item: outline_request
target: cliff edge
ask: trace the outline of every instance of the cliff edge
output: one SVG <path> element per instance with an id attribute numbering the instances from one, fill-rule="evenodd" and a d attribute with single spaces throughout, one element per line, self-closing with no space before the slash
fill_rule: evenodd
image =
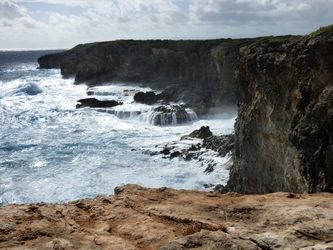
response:
<path id="1" fill-rule="evenodd" d="M 308 192 L 333 191 L 333 46 L 333 27 L 325 32 L 317 32 L 296 40 L 276 41 L 272 40 L 262 41 L 243 48 L 240 53 L 237 76 L 238 116 L 235 127 L 236 135 L 235 163 L 231 171 L 229 185 L 232 190 L 244 193 L 264 193 L 277 191 Z"/>

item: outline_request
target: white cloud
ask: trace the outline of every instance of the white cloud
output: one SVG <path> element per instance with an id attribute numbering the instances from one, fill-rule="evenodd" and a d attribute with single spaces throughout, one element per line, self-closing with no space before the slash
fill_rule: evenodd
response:
<path id="1" fill-rule="evenodd" d="M 13 19 L 25 16 L 26 14 L 26 10 L 22 7 L 18 5 L 11 1 L 7 0 L 0 0 L 0 19 Z"/>
<path id="2" fill-rule="evenodd" d="M 187 39 L 231 37 L 244 37 L 275 34 L 304 34 L 320 26 L 333 23 L 333 16 L 331 12 L 333 5 L 333 0 L 197 0 L 78 0 L 0 0 L 0 27 L 2 34 L 6 34 L 6 39 L 0 39 L 0 48 L 27 47 L 70 47 L 80 43 L 107 40 L 122 39 L 152 39 L 156 38 L 177 39 Z"/>

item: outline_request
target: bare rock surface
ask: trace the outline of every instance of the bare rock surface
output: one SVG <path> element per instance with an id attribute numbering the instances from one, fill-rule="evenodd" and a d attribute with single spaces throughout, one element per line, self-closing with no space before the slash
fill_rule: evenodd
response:
<path id="1" fill-rule="evenodd" d="M 315 36 L 306 36 L 298 40 L 293 40 L 280 41 L 265 39 L 241 50 L 237 75 L 238 89 L 238 116 L 235 126 L 236 139 L 235 143 L 234 166 L 231 170 L 229 185 L 231 190 L 243 193 L 265 193 L 278 191 L 295 192 L 333 192 L 333 157 L 333 56 L 333 32 L 329 32 L 328 35 Z"/>
<path id="2" fill-rule="evenodd" d="M 7 249 L 161 249 L 165 250 L 178 249 L 332 249 L 333 239 L 333 194 L 323 193 L 307 195 L 300 195 L 284 193 L 276 193 L 264 195 L 241 195 L 237 193 L 221 194 L 195 191 L 175 190 L 167 188 L 149 189 L 134 185 L 127 185 L 115 188 L 115 196 L 101 196 L 94 199 L 87 199 L 61 204 L 51 204 L 11 205 L 0 208 L 0 249 Z"/>

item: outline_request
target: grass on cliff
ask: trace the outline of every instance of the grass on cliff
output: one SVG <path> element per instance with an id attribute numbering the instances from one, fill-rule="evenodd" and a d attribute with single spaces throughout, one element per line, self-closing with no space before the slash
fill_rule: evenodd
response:
<path id="1" fill-rule="evenodd" d="M 333 34 L 333 23 L 332 25 L 328 25 L 328 26 L 321 27 L 317 30 L 309 34 L 310 37 L 327 36 L 332 36 Z"/>

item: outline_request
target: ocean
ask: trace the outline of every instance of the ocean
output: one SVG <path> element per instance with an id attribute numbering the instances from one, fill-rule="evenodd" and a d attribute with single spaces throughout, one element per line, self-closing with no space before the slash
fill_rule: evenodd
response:
<path id="1" fill-rule="evenodd" d="M 209 126 L 213 134 L 227 134 L 232 132 L 236 116 L 234 111 L 203 119 L 196 119 L 181 125 L 175 123 L 164 126 L 157 126 L 151 123 L 152 107 L 142 104 L 133 103 L 134 92 L 151 90 L 138 83 L 136 87 L 120 83 L 111 83 L 91 89 L 84 85 L 73 85 L 74 79 L 63 79 L 58 69 L 38 69 L 37 57 L 55 51 L 1 51 L 0 56 L 0 200 L 0 205 L 42 202 L 62 202 L 104 194 L 112 194 L 115 186 L 130 183 L 142 185 L 149 187 L 168 187 L 180 189 L 210 190 L 206 188 L 218 184 L 226 184 L 228 179 L 231 156 L 218 157 L 216 152 L 205 149 L 200 158 L 187 161 L 179 157 L 167 159 L 158 153 L 167 144 L 172 143 L 181 147 L 187 142 L 179 142 L 181 136 L 185 135 L 202 126 Z M 100 110 L 88 108 L 76 109 L 77 100 L 88 97 L 87 91 L 93 92 L 96 98 L 103 100 L 118 100 L 125 104 L 110 109 Z M 217 164 L 213 173 L 204 173 L 208 163 L 213 161 Z"/>

